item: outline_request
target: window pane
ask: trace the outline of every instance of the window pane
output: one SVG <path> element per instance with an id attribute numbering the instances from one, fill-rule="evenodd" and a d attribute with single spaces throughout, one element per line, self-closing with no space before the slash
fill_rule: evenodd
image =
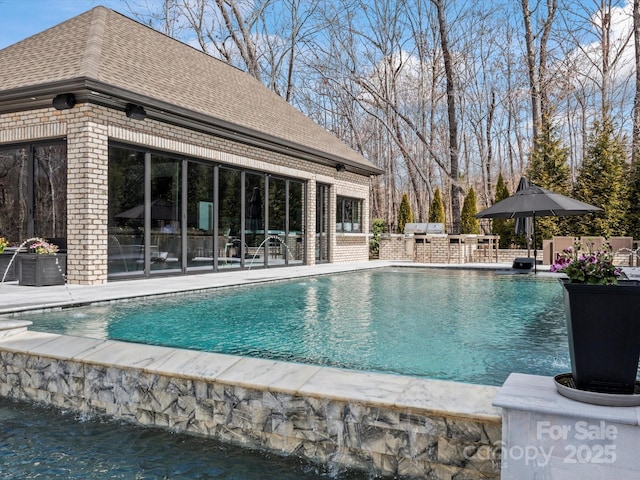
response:
<path id="1" fill-rule="evenodd" d="M 304 260 L 304 240 L 303 235 L 304 215 L 304 207 L 305 203 L 304 194 L 304 183 L 293 181 L 289 181 L 289 229 L 287 239 L 287 259 L 289 264 L 301 264 Z"/>
<path id="2" fill-rule="evenodd" d="M 265 239 L 264 224 L 264 176 L 248 173 L 245 176 L 245 242 L 246 246 L 245 259 L 245 266 L 250 267 L 264 264 L 264 252 L 261 251 L 262 243 Z"/>
<path id="3" fill-rule="evenodd" d="M 337 197 L 336 232 L 361 232 L 361 220 L 362 200 L 342 197 Z"/>
<path id="4" fill-rule="evenodd" d="M 34 235 L 40 237 L 46 238 L 66 250 L 66 219 L 67 191 L 66 146 L 62 145 L 37 146 L 34 150 Z"/>
<path id="5" fill-rule="evenodd" d="M 286 245 L 286 181 L 282 179 L 269 178 L 269 199 L 268 210 L 269 214 L 268 231 L 268 242 L 264 245 L 268 260 L 269 265 L 281 265 L 285 263 Z"/>
<path id="6" fill-rule="evenodd" d="M 156 155 L 152 155 L 151 164 L 151 242 L 150 246 L 151 264 L 151 270 L 173 270 L 181 268 L 181 248 L 182 244 L 181 231 L 181 161 L 173 158 Z"/>
<path id="7" fill-rule="evenodd" d="M 108 227 L 109 231 L 108 244 L 108 276 L 140 274 L 144 274 L 144 180 L 145 176 L 144 153 L 123 148 L 109 147 L 109 214 Z"/>
<path id="8" fill-rule="evenodd" d="M 189 162 L 187 169 L 188 180 L 187 195 L 188 199 L 187 212 L 187 259 L 189 270 L 212 270 L 214 261 L 214 191 L 214 166 L 193 162 Z M 224 248 L 224 242 L 220 245 Z"/>
<path id="9" fill-rule="evenodd" d="M 28 152 L 26 148 L 13 148 L 11 149 L 0 150 L 0 235 L 6 238 L 12 244 L 19 244 L 30 237 L 28 226 L 29 222 L 28 211 L 28 182 L 30 170 L 28 164 Z"/>
<path id="10" fill-rule="evenodd" d="M 353 232 L 360 232 L 362 227 L 361 218 L 361 214 L 362 200 L 353 200 Z"/>
<path id="11" fill-rule="evenodd" d="M 199 161 L 190 161 L 138 150 L 130 147 L 116 147 L 112 145 L 109 150 L 109 275 L 147 275 L 156 271 L 179 273 L 186 271 L 240 268 L 304 262 L 304 183 L 280 178 L 267 177 L 263 174 L 225 167 Z M 325 238 L 323 246 L 325 259 L 328 251 L 328 244 Z M 145 181 L 147 186 L 148 199 L 145 196 Z M 325 192 L 323 203 L 329 202 Z M 186 268 L 181 264 L 186 257 Z M 323 215 L 328 213 L 326 204 Z M 186 225 L 182 224 L 183 212 Z M 326 217 L 322 222 L 326 226 Z"/>
<path id="12" fill-rule="evenodd" d="M 219 193 L 218 206 L 219 210 L 218 225 L 218 268 L 223 269 L 240 267 L 241 249 L 241 176 L 240 171 L 222 168 L 219 169 Z"/>

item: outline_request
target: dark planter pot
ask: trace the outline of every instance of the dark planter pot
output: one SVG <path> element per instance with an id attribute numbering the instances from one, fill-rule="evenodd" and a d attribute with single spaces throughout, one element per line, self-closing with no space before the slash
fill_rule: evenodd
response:
<path id="1" fill-rule="evenodd" d="M 40 286 L 61 285 L 65 284 L 66 270 L 66 254 L 60 254 L 50 255 L 42 254 L 20 254 L 18 257 L 20 261 L 18 271 L 19 281 L 19 285 L 34 286 Z"/>
<path id="2" fill-rule="evenodd" d="M 5 281 L 15 281 L 17 278 L 17 258 L 11 262 L 12 258 L 14 257 L 14 253 L 2 253 L 0 256 L 0 282 L 6 273 Z"/>
<path id="3" fill-rule="evenodd" d="M 621 282 L 616 286 L 604 286 L 569 283 L 564 281 L 564 300 L 573 377 L 576 387 L 581 390 L 605 393 L 634 394 L 640 351 L 640 282 Z"/>

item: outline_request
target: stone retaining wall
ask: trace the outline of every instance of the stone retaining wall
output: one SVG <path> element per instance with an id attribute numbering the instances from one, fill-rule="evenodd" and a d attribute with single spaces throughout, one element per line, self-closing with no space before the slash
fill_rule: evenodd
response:
<path id="1" fill-rule="evenodd" d="M 42 402 L 73 411 L 105 414 L 137 424 L 154 426 L 205 436 L 250 447 L 267 449 L 280 454 L 293 454 L 319 462 L 360 469 L 382 475 L 399 475 L 405 478 L 477 480 L 499 478 L 500 466 L 493 454 L 501 438 L 501 422 L 498 410 L 491 410 L 490 402 L 498 388 L 367 373 L 109 341 L 69 337 L 25 331 L 24 322 L 0 333 L 0 396 Z M 261 385 L 262 371 L 268 363 L 276 379 Z M 188 374 L 198 367 L 214 373 L 203 375 Z M 490 409 L 474 415 L 475 402 Z M 294 387 L 281 386 L 297 379 L 301 385 Z M 178 358 L 182 359 L 181 367 L 169 365 Z M 349 387 L 354 394 L 344 394 Z M 109 357 L 112 362 L 98 361 Z"/>

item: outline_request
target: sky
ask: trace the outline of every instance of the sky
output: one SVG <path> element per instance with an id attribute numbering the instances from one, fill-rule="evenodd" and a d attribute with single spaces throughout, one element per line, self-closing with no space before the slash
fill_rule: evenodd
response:
<path id="1" fill-rule="evenodd" d="M 125 0 L 0 0 L 0 50 L 37 33 L 67 20 L 99 5 L 111 8 L 125 15 L 129 13 Z"/>

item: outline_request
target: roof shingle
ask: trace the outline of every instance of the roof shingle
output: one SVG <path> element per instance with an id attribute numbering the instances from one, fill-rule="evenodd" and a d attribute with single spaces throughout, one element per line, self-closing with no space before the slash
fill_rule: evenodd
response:
<path id="1" fill-rule="evenodd" d="M 379 169 L 359 154 L 303 114 L 251 76 L 204 53 L 105 7 L 97 7 L 89 11 L 4 49 L 0 51 L 0 98 L 9 92 L 27 90 L 31 87 L 76 79 L 94 80 L 127 92 L 150 98 L 212 120 L 234 125 L 245 131 L 254 132 L 259 136 L 280 140 L 317 154 L 322 151 L 329 157 L 337 157 L 370 173 L 379 173 Z"/>

